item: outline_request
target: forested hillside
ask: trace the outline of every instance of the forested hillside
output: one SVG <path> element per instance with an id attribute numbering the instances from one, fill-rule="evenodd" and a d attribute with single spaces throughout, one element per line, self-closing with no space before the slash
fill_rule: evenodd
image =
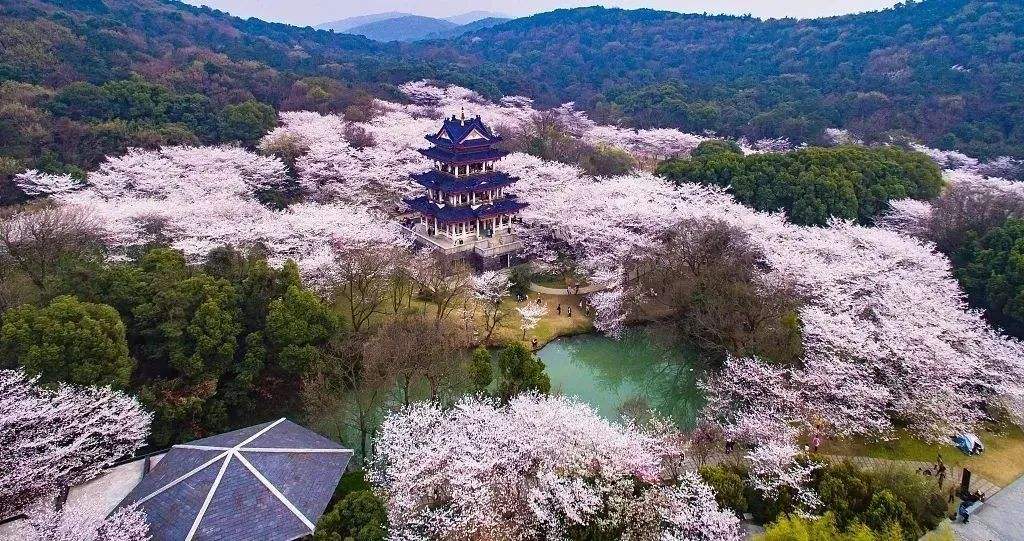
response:
<path id="1" fill-rule="evenodd" d="M 166 0 L 1 0 L 0 5 L 0 179 L 0 199 L 4 199 L 7 179 L 28 167 L 54 173 L 70 173 L 80 178 L 106 155 L 118 155 L 131 146 L 153 148 L 160 145 L 235 142 L 250 145 L 276 122 L 275 109 L 301 109 L 343 112 L 354 119 L 366 116 L 371 95 L 389 95 L 389 84 L 424 77 L 457 80 L 457 72 L 445 74 L 425 62 L 403 60 L 398 49 L 365 38 L 229 16 L 225 13 Z"/>
<path id="2" fill-rule="evenodd" d="M 796 141 L 821 142 L 828 127 L 843 127 L 868 141 L 911 137 L 938 148 L 956 149 L 984 158 L 1003 155 L 1024 156 L 1024 67 L 1024 5 L 976 0 L 926 0 L 879 12 L 805 21 L 693 15 L 653 11 L 586 8 L 545 13 L 454 38 L 414 44 L 379 43 L 360 37 L 241 18 L 168 0 L 2 0 L 0 8 L 0 197 L 9 176 L 28 168 L 80 176 L 103 158 L 132 146 L 152 148 L 164 144 L 239 142 L 249 146 L 274 123 L 274 110 L 341 112 L 351 119 L 365 119 L 372 96 L 395 98 L 394 84 L 425 78 L 463 85 L 490 97 L 521 93 L 549 105 L 573 100 L 601 121 L 639 127 L 663 126 L 754 138 L 784 136 Z"/>
<path id="3" fill-rule="evenodd" d="M 909 132 L 930 144 L 983 156 L 1024 155 L 1024 113 L 1021 109 L 1024 74 L 1024 6 L 1020 2 L 973 0 L 924 0 L 878 12 L 812 20 L 761 20 L 749 17 L 686 15 L 660 11 L 589 8 L 557 11 L 517 20 L 486 31 L 486 40 L 472 33 L 451 44 L 438 44 L 429 51 L 435 57 L 491 65 L 505 92 L 526 94 L 548 105 L 570 100 L 603 114 L 602 120 L 627 120 L 641 126 L 666 125 L 693 131 L 710 130 L 727 135 L 781 136 L 814 141 L 826 127 L 847 127 L 866 137 L 878 137 L 893 131 Z"/>

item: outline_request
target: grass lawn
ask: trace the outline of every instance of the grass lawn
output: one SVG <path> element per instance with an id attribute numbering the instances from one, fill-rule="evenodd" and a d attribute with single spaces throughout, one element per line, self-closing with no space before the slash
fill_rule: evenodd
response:
<path id="1" fill-rule="evenodd" d="M 535 273 L 530 277 L 530 281 L 535 284 L 544 287 L 559 289 L 577 285 L 586 286 L 586 280 L 581 281 L 579 278 L 567 277 L 559 273 Z"/>
<path id="2" fill-rule="evenodd" d="M 966 456 L 952 445 L 930 443 L 905 435 L 893 441 L 881 442 L 866 442 L 862 440 L 843 440 L 825 443 L 820 450 L 825 453 L 852 456 L 865 456 L 893 460 L 934 461 L 940 453 L 947 464 L 966 468 L 1000 486 L 1006 486 L 1024 473 L 1024 431 L 1017 427 L 1009 427 L 997 433 L 985 431 L 976 432 L 985 445 L 987 451 L 977 456 Z"/>
<path id="3" fill-rule="evenodd" d="M 580 296 L 561 296 L 541 294 L 530 292 L 525 302 L 535 302 L 538 296 L 548 308 L 548 313 L 539 323 L 536 329 L 527 332 L 524 341 L 521 326 L 522 319 L 515 309 L 518 305 L 511 298 L 504 301 L 512 313 L 495 332 L 492 342 L 498 343 L 512 341 L 522 341 L 529 344 L 535 336 L 540 347 L 558 337 L 584 333 L 592 331 L 593 327 L 590 319 L 584 316 L 579 308 Z M 574 310 L 571 318 L 566 315 L 566 309 L 570 305 Z M 557 308 L 560 303 L 563 309 L 562 314 L 558 314 Z"/>

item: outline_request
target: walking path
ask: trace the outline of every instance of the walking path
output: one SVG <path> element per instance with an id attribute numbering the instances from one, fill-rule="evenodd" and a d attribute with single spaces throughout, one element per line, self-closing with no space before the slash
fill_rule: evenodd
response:
<path id="1" fill-rule="evenodd" d="M 960 541 L 1019 541 L 1024 539 L 1024 477 L 1021 477 L 983 503 L 981 508 L 970 516 L 969 523 L 955 523 L 951 526 Z"/>
<path id="2" fill-rule="evenodd" d="M 568 296 L 588 294 L 603 290 L 609 288 L 605 285 L 597 284 L 591 284 L 577 288 L 575 286 L 569 287 L 554 288 L 550 287 L 542 286 L 533 282 L 529 282 L 528 289 L 533 292 L 551 295 Z"/>

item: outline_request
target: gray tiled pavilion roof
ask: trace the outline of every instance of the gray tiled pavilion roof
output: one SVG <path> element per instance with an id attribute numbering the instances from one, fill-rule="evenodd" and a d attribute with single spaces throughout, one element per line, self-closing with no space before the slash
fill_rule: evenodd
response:
<path id="1" fill-rule="evenodd" d="M 147 514 L 154 541 L 225 540 L 293 540 L 312 533 L 315 523 L 323 513 L 353 452 L 288 420 L 282 419 L 174 446 L 126 497 L 118 507 L 138 504 Z"/>

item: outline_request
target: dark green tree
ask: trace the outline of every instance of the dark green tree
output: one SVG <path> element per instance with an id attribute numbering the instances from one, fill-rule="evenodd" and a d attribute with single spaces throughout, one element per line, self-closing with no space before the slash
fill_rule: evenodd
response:
<path id="1" fill-rule="evenodd" d="M 515 396 L 523 392 L 534 391 L 544 394 L 550 393 L 550 380 L 545 371 L 545 365 L 524 344 L 516 342 L 508 345 L 499 354 L 498 360 L 499 372 L 499 379 L 498 394 L 502 401 L 506 402 Z"/>
<path id="2" fill-rule="evenodd" d="M 313 537 L 314 541 L 382 541 L 386 538 L 387 524 L 387 513 L 382 501 L 371 490 L 359 490 L 348 494 L 318 521 Z"/>
<path id="3" fill-rule="evenodd" d="M 273 107 L 253 100 L 239 104 L 225 107 L 221 114 L 221 139 L 228 141 L 237 141 L 248 147 L 254 146 L 258 141 L 276 122 L 276 113 Z"/>
<path id="4" fill-rule="evenodd" d="M 697 183 L 729 188 L 739 201 L 761 211 L 785 211 L 791 222 L 806 225 L 826 225 L 832 217 L 869 224 L 877 214 L 887 209 L 889 201 L 903 198 L 930 199 L 938 195 L 943 185 L 938 166 L 923 154 L 889 147 L 873 148 L 850 146 L 830 148 L 808 148 L 786 153 L 772 153 L 744 155 L 735 152 L 734 143 L 709 141 L 701 144 L 692 158 L 667 160 L 657 167 L 658 174 L 678 183 Z"/>
<path id="5" fill-rule="evenodd" d="M 108 305 L 81 302 L 73 296 L 60 296 L 42 308 L 26 305 L 10 310 L 3 315 L 0 331 L 0 362 L 7 367 L 22 366 L 29 375 L 37 375 L 44 384 L 62 382 L 91 386 L 111 386 L 121 389 L 127 388 L 134 368 L 134 362 L 129 354 L 125 327 L 116 310 Z"/>
<path id="6" fill-rule="evenodd" d="M 699 473 L 702 479 L 715 490 L 715 498 L 719 506 L 734 511 L 738 516 L 742 516 L 747 510 L 747 504 L 745 496 L 744 483 L 741 476 L 725 467 L 716 465 L 700 468 Z"/>
<path id="7" fill-rule="evenodd" d="M 731 154 L 737 156 L 742 156 L 743 152 L 740 146 L 735 141 L 722 139 L 714 139 L 701 142 L 691 153 L 691 158 L 704 158 L 720 154 Z"/>
<path id="8" fill-rule="evenodd" d="M 493 370 L 491 353 L 484 347 L 480 346 L 473 351 L 469 367 L 469 375 L 474 391 L 479 392 L 485 392 L 489 387 L 493 381 Z"/>
<path id="9" fill-rule="evenodd" d="M 1006 328 L 1010 333 L 1019 336 L 1024 332 L 1024 220 L 1010 219 L 1004 225 L 989 232 L 980 239 L 970 237 L 953 257 L 956 268 L 955 274 L 974 305 L 984 307 L 988 318 L 993 322 Z"/>
<path id="10" fill-rule="evenodd" d="M 282 298 L 271 301 L 267 317 L 266 330 L 267 343 L 275 366 L 288 373 L 300 374 L 317 359 L 323 345 L 338 332 L 340 325 L 339 317 L 313 293 L 292 284 L 287 290 Z"/>

